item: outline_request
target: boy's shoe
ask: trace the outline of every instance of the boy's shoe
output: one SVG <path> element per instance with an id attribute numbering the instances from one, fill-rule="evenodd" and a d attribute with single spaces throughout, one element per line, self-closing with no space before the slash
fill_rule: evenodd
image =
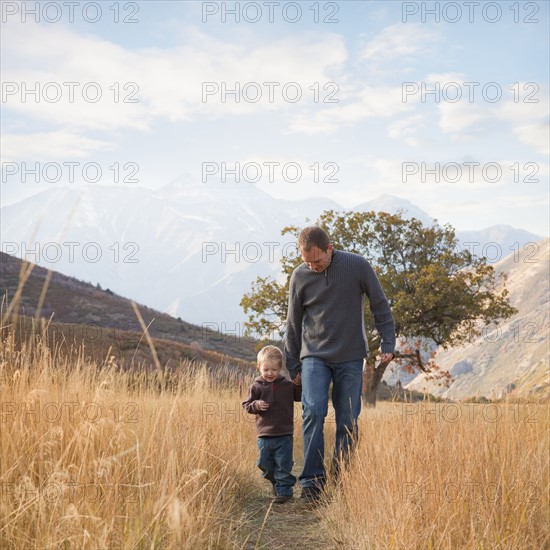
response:
<path id="1" fill-rule="evenodd" d="M 273 503 L 276 504 L 283 504 L 291 500 L 292 500 L 293 496 L 292 495 L 288 496 L 278 495 L 273 499 Z"/>
<path id="2" fill-rule="evenodd" d="M 318 487 L 313 486 L 309 487 L 302 487 L 301 499 L 308 504 L 315 504 L 320 502 L 321 498 L 322 490 Z"/>

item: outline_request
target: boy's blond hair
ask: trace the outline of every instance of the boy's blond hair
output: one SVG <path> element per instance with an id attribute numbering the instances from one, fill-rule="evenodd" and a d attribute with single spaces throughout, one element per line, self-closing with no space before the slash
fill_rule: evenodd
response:
<path id="1" fill-rule="evenodd" d="M 267 345 L 258 352 L 257 359 L 257 369 L 259 369 L 262 363 L 272 360 L 277 362 L 282 370 L 283 366 L 283 354 L 281 350 L 275 346 L 271 345 Z"/>

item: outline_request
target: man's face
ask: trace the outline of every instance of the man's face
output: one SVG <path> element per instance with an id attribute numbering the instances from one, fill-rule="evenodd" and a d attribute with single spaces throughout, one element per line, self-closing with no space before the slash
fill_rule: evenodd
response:
<path id="1" fill-rule="evenodd" d="M 329 244 L 326 252 L 321 250 L 316 246 L 312 246 L 308 251 L 302 250 L 302 259 L 308 266 L 312 270 L 316 272 L 323 272 L 329 265 L 331 261 L 332 253 L 332 246 L 333 245 Z"/>

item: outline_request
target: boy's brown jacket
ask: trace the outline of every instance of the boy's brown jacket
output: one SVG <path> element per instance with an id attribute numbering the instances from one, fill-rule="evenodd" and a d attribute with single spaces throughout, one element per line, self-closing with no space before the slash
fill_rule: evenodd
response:
<path id="1" fill-rule="evenodd" d="M 301 385 L 296 385 L 281 375 L 272 382 L 267 382 L 261 377 L 256 378 L 249 389 L 249 395 L 242 405 L 247 412 L 256 415 L 256 425 L 258 437 L 292 435 L 294 430 L 294 401 L 301 401 Z M 261 411 L 256 404 L 259 399 L 269 403 L 269 408 L 265 411 Z"/>

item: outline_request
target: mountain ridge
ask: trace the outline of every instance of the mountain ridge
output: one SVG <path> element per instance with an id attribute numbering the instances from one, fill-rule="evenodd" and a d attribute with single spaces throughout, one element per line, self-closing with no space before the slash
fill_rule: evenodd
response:
<path id="1" fill-rule="evenodd" d="M 427 380 L 422 372 L 405 387 L 419 391 L 425 390 L 440 397 L 454 400 L 477 397 L 496 399 L 508 396 L 524 398 L 547 398 L 550 394 L 550 375 L 549 344 L 550 322 L 548 315 L 548 305 L 550 301 L 549 253 L 550 239 L 536 243 L 535 255 L 531 249 L 513 252 L 494 266 L 497 273 L 507 273 L 507 285 L 510 303 L 518 309 L 518 313 L 496 326 L 481 327 L 481 335 L 473 338 L 466 345 L 439 351 L 435 357 L 437 364 L 454 378 L 448 388 Z"/>
<path id="2" fill-rule="evenodd" d="M 305 226 L 306 219 L 315 220 L 324 209 L 346 210 L 333 201 L 321 198 L 296 201 L 277 199 L 250 183 L 240 187 L 185 182 L 180 178 L 154 191 L 142 186 L 88 186 L 70 189 L 58 187 L 27 198 L 19 203 L 2 208 L 2 251 L 22 258 L 28 248 L 38 247 L 41 253 L 47 244 L 47 252 L 56 259 L 50 262 L 31 254 L 28 259 L 41 265 L 84 280 L 99 282 L 120 294 L 132 296 L 136 301 L 183 318 L 195 324 L 215 323 L 243 333 L 245 317 L 239 304 L 241 298 L 258 276 L 280 277 L 280 257 L 294 242 L 290 236 L 281 237 L 281 229 L 288 225 Z M 387 194 L 358 206 L 369 208 L 378 204 L 393 210 L 405 209 L 427 221 L 434 219 L 407 200 Z M 502 243 L 496 243 L 501 251 L 515 241 L 520 246 L 539 237 L 510 227 L 504 234 L 499 232 Z M 475 251 L 482 253 L 485 242 L 480 235 Z M 35 229 L 35 220 L 42 220 L 34 238 L 35 244 L 29 244 Z M 73 247 L 74 257 L 70 257 L 70 243 L 79 243 Z M 60 250 L 50 243 L 61 242 Z M 476 240 L 474 235 L 468 235 L 469 240 Z"/>

